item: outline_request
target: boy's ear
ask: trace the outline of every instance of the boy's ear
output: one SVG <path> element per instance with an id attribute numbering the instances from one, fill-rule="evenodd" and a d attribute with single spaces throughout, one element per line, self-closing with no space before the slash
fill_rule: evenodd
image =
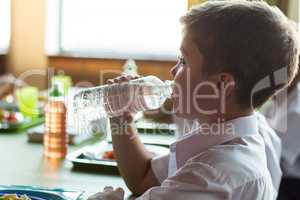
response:
<path id="1" fill-rule="evenodd" d="M 222 94 L 226 97 L 230 96 L 234 93 L 235 85 L 235 80 L 233 76 L 229 73 L 220 73 L 218 77 L 218 81 L 217 86 L 218 84 L 218 89 L 220 90 L 221 94 Z"/>

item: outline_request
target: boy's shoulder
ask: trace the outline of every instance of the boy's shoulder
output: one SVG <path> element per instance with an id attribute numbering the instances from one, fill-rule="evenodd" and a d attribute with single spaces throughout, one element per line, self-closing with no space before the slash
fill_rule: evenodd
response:
<path id="1" fill-rule="evenodd" d="M 223 145 L 219 145 L 212 147 L 192 158 L 183 166 L 182 170 L 188 170 L 192 167 L 193 170 L 197 171 L 201 174 L 202 178 L 209 180 L 213 180 L 218 183 L 227 185 L 231 188 L 236 188 L 246 184 L 250 182 L 261 181 L 261 180 L 269 182 L 270 180 L 270 173 L 268 169 L 265 151 L 264 143 L 262 137 L 258 134 L 253 136 L 249 136 L 242 139 L 237 139 Z"/>
<path id="2" fill-rule="evenodd" d="M 188 190 L 194 194 L 203 195 L 206 199 L 216 197 L 213 199 L 257 199 L 275 199 L 277 195 L 277 189 L 274 185 L 272 178 L 268 169 L 266 155 L 264 149 L 264 142 L 260 134 L 256 134 L 251 136 L 246 137 L 241 140 L 235 140 L 229 143 L 218 145 L 211 147 L 197 155 L 191 158 L 177 171 L 175 175 L 168 178 L 162 183 L 163 188 L 176 188 L 184 191 Z"/>

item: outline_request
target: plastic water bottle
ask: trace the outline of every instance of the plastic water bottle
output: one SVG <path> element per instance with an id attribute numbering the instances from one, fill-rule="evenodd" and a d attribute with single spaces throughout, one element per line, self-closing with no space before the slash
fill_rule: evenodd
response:
<path id="1" fill-rule="evenodd" d="M 172 81 L 163 81 L 154 76 L 148 76 L 137 79 L 131 80 L 129 82 L 117 83 L 95 87 L 80 91 L 74 98 L 74 113 L 79 123 L 87 124 L 104 117 L 105 118 L 120 116 L 125 112 L 130 112 L 135 113 L 141 111 L 156 109 L 160 107 L 164 103 L 166 99 L 171 97 L 172 89 Z"/>

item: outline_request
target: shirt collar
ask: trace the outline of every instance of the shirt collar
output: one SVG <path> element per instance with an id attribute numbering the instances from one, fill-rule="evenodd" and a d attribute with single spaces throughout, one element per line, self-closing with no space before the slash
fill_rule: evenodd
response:
<path id="1" fill-rule="evenodd" d="M 217 123 L 213 125 L 207 126 L 203 124 L 198 128 L 194 130 L 187 134 L 177 141 L 170 146 L 171 153 L 175 153 L 176 157 L 176 169 L 180 168 L 188 159 L 195 156 L 201 152 L 209 148 L 210 147 L 224 143 L 238 137 L 242 137 L 252 135 L 258 133 L 258 125 L 256 117 L 253 115 L 249 115 L 251 116 L 242 117 L 222 123 Z"/>

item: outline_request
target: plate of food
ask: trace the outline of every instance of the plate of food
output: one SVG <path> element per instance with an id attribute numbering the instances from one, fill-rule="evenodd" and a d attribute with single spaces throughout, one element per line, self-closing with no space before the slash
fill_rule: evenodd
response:
<path id="1" fill-rule="evenodd" d="M 22 124 L 31 121 L 27 118 L 24 118 L 24 117 L 20 112 L 12 111 L 1 109 L 0 110 L 0 128 L 4 129 L 6 128 L 18 126 Z"/>
<path id="2" fill-rule="evenodd" d="M 84 192 L 72 191 L 67 191 L 60 189 L 52 189 L 38 188 L 27 186 L 1 186 L 0 189 L 0 200 L 79 200 L 83 193 Z"/>
<path id="3" fill-rule="evenodd" d="M 39 94 L 37 88 L 31 86 L 21 87 L 12 87 L 10 91 L 1 92 L 1 89 L 6 88 L 0 82 L 0 133 L 7 133 L 16 132 L 20 130 L 23 130 L 42 123 L 44 121 L 43 116 L 43 110 L 44 100 L 39 98 Z"/>
<path id="4" fill-rule="evenodd" d="M 22 113 L 18 111 L 12 110 L 8 110 L 1 108 L 0 109 L 0 132 L 7 131 L 16 131 L 16 130 L 28 128 L 39 124 L 43 123 L 44 121 L 43 117 L 34 118 L 24 117 Z"/>
<path id="5" fill-rule="evenodd" d="M 18 195 L 17 193 L 12 194 L 8 193 L 0 193 L 0 200 L 46 200 L 43 198 L 36 197 L 25 195 L 27 194 L 22 194 Z"/>
<path id="6" fill-rule="evenodd" d="M 96 171 L 100 171 L 100 169 L 106 169 L 110 168 L 110 169 L 114 168 L 117 169 L 117 162 L 116 162 L 114 153 L 113 148 L 111 143 L 104 141 L 102 141 L 102 142 L 87 146 L 80 149 L 74 152 L 69 154 L 66 158 L 71 161 L 76 169 L 87 170 L 92 172 L 94 168 Z M 146 148 L 151 152 L 157 155 L 163 155 L 168 153 L 169 152 L 169 148 L 161 146 L 155 145 L 151 145 L 145 144 Z"/>

